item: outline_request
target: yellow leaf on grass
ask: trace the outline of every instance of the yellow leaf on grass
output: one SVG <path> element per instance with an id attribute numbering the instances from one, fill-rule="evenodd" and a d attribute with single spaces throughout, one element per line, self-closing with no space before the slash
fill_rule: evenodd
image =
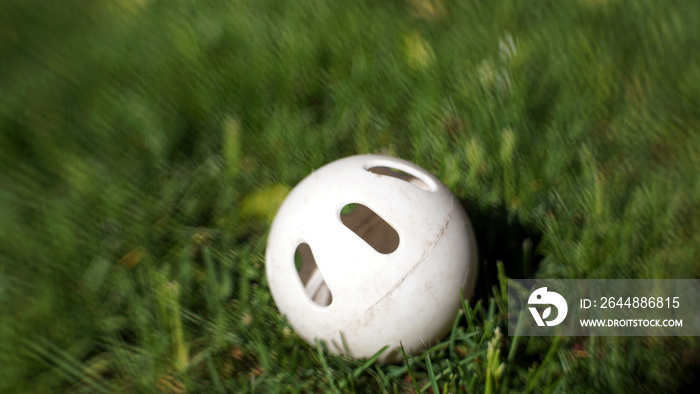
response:
<path id="1" fill-rule="evenodd" d="M 444 17 L 446 13 L 445 7 L 442 0 L 409 0 L 412 9 L 412 13 L 417 17 L 432 21 Z"/>
<path id="2" fill-rule="evenodd" d="M 121 265 L 127 268 L 132 268 L 136 265 L 143 260 L 147 253 L 144 247 L 137 247 L 128 253 L 119 260 L 117 264 Z"/>
<path id="3" fill-rule="evenodd" d="M 426 41 L 419 32 L 415 30 L 404 36 L 405 47 L 407 59 L 409 66 L 415 69 L 424 69 L 432 63 L 434 59 L 434 54 L 429 42 Z"/>
<path id="4" fill-rule="evenodd" d="M 240 215 L 242 219 L 263 219 L 269 222 L 273 219 L 279 207 L 282 203 L 289 191 L 288 187 L 282 184 L 277 183 L 262 188 L 245 197 L 242 201 Z"/>

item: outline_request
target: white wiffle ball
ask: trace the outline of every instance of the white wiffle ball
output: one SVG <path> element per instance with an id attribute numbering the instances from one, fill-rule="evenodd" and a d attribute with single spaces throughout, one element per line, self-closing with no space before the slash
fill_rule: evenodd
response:
<path id="1" fill-rule="evenodd" d="M 472 227 L 459 202 L 437 178 L 415 164 L 393 157 L 373 155 L 358 155 L 337 160 L 313 172 L 295 187 L 286 198 L 276 215 L 269 234 L 266 253 L 266 273 L 272 295 L 280 311 L 300 336 L 313 345 L 316 338 L 324 343 L 329 351 L 357 358 L 368 358 L 388 344 L 389 348 L 380 357 L 380 362 L 397 362 L 403 359 L 399 348 L 402 343 L 407 354 L 415 354 L 432 345 L 449 331 L 460 307 L 460 288 L 468 298 L 473 292 L 477 271 L 476 245 Z"/>

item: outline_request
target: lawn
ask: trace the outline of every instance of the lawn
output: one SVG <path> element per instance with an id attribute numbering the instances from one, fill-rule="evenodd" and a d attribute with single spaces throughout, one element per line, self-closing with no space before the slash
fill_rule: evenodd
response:
<path id="1" fill-rule="evenodd" d="M 700 278 L 700 1 L 515 1 L 392 0 L 388 1 L 105 0 L 97 1 L 6 0 L 0 3 L 0 373 L 0 392 L 347 392 L 525 392 L 680 392 L 699 385 L 700 341 L 695 337 L 508 337 L 506 278 Z M 311 347 L 295 334 L 275 307 L 265 280 L 264 255 L 269 225 L 286 193 L 310 172 L 335 159 L 362 152 L 388 154 L 412 161 L 436 175 L 461 201 L 477 233 L 480 271 L 476 296 L 465 301 L 451 333 L 442 342 L 398 365 L 383 365 L 329 354 L 322 345 Z"/>

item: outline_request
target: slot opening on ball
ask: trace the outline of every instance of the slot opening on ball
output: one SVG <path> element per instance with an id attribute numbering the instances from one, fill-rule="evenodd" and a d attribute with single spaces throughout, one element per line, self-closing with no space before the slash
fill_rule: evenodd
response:
<path id="1" fill-rule="evenodd" d="M 384 254 L 388 254 L 393 252 L 398 248 L 400 241 L 399 235 L 393 227 L 368 207 L 358 203 L 346 204 L 342 209 L 340 217 L 343 224 L 357 235 L 378 252 Z"/>
<path id="2" fill-rule="evenodd" d="M 294 261 L 297 273 L 301 282 L 305 289 L 305 292 L 308 298 L 319 306 L 329 306 L 332 302 L 332 294 L 318 268 L 314 257 L 310 247 L 307 243 L 301 243 L 296 249 L 294 257 Z"/>
<path id="3" fill-rule="evenodd" d="M 412 174 L 408 172 L 396 168 L 385 166 L 374 166 L 366 169 L 369 172 L 383 176 L 387 176 L 402 180 L 411 184 L 419 188 L 424 191 L 431 192 L 435 191 L 434 187 L 423 179 L 418 176 Z"/>

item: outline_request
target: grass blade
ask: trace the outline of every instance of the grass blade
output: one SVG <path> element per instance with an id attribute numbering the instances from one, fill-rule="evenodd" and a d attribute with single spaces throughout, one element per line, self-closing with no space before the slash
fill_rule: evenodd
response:
<path id="1" fill-rule="evenodd" d="M 404 348 L 402 342 L 400 344 L 400 348 L 410 377 L 415 391 L 416 393 L 420 393 L 420 389 L 419 388 L 416 380 L 411 368 L 409 364 L 409 361 Z"/>
<path id="2" fill-rule="evenodd" d="M 437 394 L 438 393 L 440 392 L 439 389 L 433 368 L 431 360 L 429 355 L 427 355 L 426 360 L 429 378 L 429 384 L 432 389 L 433 393 Z M 427 387 L 427 385 L 425 386 L 421 392 L 425 391 Z"/>
<path id="3" fill-rule="evenodd" d="M 332 372 L 329 367 L 320 341 L 317 339 L 315 339 L 316 348 L 319 359 L 325 372 L 330 386 L 333 387 L 334 391 L 337 391 L 335 384 L 334 378 Z"/>
<path id="4" fill-rule="evenodd" d="M 353 371 L 352 375 L 355 379 L 357 378 L 367 369 L 373 364 L 374 364 L 379 357 L 389 348 L 389 345 L 386 345 L 359 367 Z"/>

